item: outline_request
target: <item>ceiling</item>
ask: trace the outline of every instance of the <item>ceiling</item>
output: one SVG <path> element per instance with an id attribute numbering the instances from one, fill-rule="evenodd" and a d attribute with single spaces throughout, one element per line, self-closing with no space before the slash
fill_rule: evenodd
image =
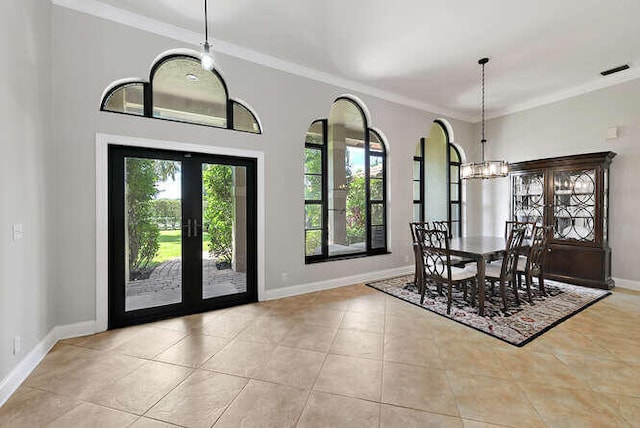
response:
<path id="1" fill-rule="evenodd" d="M 547 0 L 525 1 L 503 0 L 457 0 L 453 2 L 436 0 L 210 0 L 210 31 L 216 41 L 228 43 L 318 71 L 339 79 L 345 79 L 367 88 L 433 107 L 435 112 L 447 112 L 456 117 L 472 120 L 480 114 L 480 67 L 476 61 L 483 56 L 491 57 L 486 69 L 486 100 L 488 118 L 543 104 L 640 76 L 640 0 Z M 100 0 L 108 5 L 201 34 L 203 30 L 203 0 Z M 632 69 L 603 78 L 598 72 L 629 62 Z"/>

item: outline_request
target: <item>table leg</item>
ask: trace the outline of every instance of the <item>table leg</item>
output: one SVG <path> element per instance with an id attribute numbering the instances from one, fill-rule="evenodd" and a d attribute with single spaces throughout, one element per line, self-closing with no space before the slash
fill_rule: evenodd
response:
<path id="1" fill-rule="evenodd" d="M 478 312 L 480 316 L 484 316 L 485 291 L 485 261 L 484 257 L 480 256 L 477 259 L 477 270 L 478 292 L 478 306 L 479 304 Z"/>

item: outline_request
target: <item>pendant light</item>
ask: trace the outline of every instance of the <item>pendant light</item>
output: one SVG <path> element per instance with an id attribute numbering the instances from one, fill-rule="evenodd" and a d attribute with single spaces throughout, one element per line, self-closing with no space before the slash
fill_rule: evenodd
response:
<path id="1" fill-rule="evenodd" d="M 213 58 L 211 51 L 211 47 L 209 43 L 208 34 L 208 13 L 207 6 L 208 0 L 204 0 L 204 10 L 205 32 L 205 40 L 203 44 L 203 48 L 201 58 L 201 65 L 203 69 L 211 71 L 214 67 L 214 63 Z"/>
<path id="2" fill-rule="evenodd" d="M 482 82 L 481 129 L 481 162 L 476 162 L 466 163 L 461 165 L 461 178 L 466 179 L 473 179 L 477 178 L 486 179 L 504 177 L 508 175 L 509 167 L 507 161 L 485 161 L 485 146 L 486 142 L 485 133 L 485 65 L 489 62 L 489 58 L 483 58 L 478 61 L 482 68 Z"/>

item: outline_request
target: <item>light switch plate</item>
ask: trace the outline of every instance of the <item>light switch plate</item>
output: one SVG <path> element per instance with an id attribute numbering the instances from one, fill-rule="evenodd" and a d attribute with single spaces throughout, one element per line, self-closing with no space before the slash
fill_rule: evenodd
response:
<path id="1" fill-rule="evenodd" d="M 13 241 L 17 241 L 21 239 L 22 239 L 24 233 L 23 230 L 23 225 L 21 224 L 13 224 L 12 227 L 12 233 Z"/>

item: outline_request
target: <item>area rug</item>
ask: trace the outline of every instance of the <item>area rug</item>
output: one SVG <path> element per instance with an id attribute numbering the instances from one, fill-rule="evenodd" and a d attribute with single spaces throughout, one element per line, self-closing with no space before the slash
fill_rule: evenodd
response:
<path id="1" fill-rule="evenodd" d="M 495 296 L 490 297 L 490 289 L 487 285 L 485 304 L 485 316 L 478 316 L 477 302 L 473 308 L 464 300 L 462 291 L 454 288 L 451 314 L 446 314 L 447 305 L 446 290 L 441 297 L 437 292 L 435 286 L 428 286 L 424 302 L 420 305 L 420 295 L 413 283 L 413 275 L 406 275 L 367 283 L 366 285 L 403 300 L 519 347 L 523 346 L 553 327 L 607 296 L 611 294 L 609 291 L 587 288 L 545 279 L 545 286 L 548 296 L 541 296 L 538 292 L 536 283 L 532 288 L 533 304 L 529 304 L 525 291 L 521 289 L 519 306 L 515 304 L 513 292 L 509 290 L 509 309 L 505 314 L 501 309 L 502 304 L 497 285 Z"/>

